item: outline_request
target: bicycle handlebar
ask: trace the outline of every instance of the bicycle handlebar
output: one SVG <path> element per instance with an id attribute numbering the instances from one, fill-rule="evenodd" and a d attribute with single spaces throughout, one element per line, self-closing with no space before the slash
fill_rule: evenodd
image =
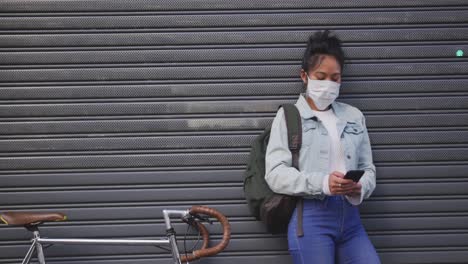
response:
<path id="1" fill-rule="evenodd" d="M 209 240 L 209 233 L 205 226 L 201 223 L 197 221 L 197 225 L 201 234 L 203 238 L 203 245 L 201 249 L 193 251 L 192 253 L 187 256 L 183 255 L 181 257 L 181 262 L 187 262 L 199 259 L 203 257 L 212 256 L 217 254 L 223 250 L 228 244 L 230 239 L 231 233 L 231 228 L 229 222 L 225 216 L 220 212 L 212 208 L 207 207 L 203 206 L 192 206 L 189 212 L 191 214 L 203 214 L 215 217 L 221 224 L 223 228 L 223 236 L 222 241 L 215 246 L 207 249 L 207 247 Z"/>

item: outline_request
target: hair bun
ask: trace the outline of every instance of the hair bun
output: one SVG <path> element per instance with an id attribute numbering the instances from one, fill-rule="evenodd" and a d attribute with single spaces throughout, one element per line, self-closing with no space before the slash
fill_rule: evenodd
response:
<path id="1" fill-rule="evenodd" d="M 344 61 L 344 53 L 341 47 L 341 42 L 335 35 L 332 31 L 328 30 L 324 30 L 322 31 L 318 31 L 314 33 L 308 38 L 306 51 L 305 51 L 303 59 L 302 68 L 307 71 L 309 67 L 309 63 L 315 64 L 313 58 L 317 55 L 330 55 L 336 58 L 341 67 L 343 67 Z"/>

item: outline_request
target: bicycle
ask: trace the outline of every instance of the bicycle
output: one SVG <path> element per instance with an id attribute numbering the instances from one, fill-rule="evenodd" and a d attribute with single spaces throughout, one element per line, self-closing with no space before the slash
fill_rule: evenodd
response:
<path id="1" fill-rule="evenodd" d="M 37 259 L 40 264 L 45 264 L 45 257 L 42 245 L 67 244 L 120 245 L 151 246 L 161 247 L 165 245 L 170 246 L 170 250 L 172 254 L 173 263 L 179 264 L 218 254 L 228 245 L 230 238 L 230 224 L 226 217 L 221 213 L 215 209 L 203 206 L 192 206 L 191 210 L 163 210 L 163 214 L 166 228 L 166 235 L 167 239 L 149 240 L 127 239 L 98 239 L 54 238 L 44 238 L 40 236 L 39 227 L 43 222 L 62 221 L 67 219 L 66 215 L 59 213 L 42 213 L 20 212 L 6 212 L 0 215 L 0 219 L 5 223 L 9 225 L 22 226 L 33 233 L 32 243 L 21 264 L 29 264 L 35 251 L 37 254 Z M 171 217 L 180 216 L 182 221 L 196 228 L 199 232 L 199 236 L 203 236 L 203 242 L 201 248 L 190 253 L 181 255 L 178 248 L 175 231 L 171 224 Z M 203 215 L 215 217 L 221 224 L 223 229 L 223 239 L 215 246 L 208 248 L 209 240 L 209 232 L 202 222 L 211 222 L 208 217 L 202 216 Z"/>

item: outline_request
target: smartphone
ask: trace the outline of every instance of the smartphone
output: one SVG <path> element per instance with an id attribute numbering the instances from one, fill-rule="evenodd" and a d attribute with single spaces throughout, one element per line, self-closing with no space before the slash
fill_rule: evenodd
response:
<path id="1" fill-rule="evenodd" d="M 344 177 L 344 179 L 350 179 L 354 181 L 354 182 L 358 182 L 363 175 L 365 171 L 363 170 L 349 170 Z"/>

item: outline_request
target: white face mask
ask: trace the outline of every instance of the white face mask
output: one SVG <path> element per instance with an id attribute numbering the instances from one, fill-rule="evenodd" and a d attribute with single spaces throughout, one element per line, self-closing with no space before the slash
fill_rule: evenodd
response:
<path id="1" fill-rule="evenodd" d="M 322 110 L 326 109 L 329 105 L 333 103 L 338 96 L 339 92 L 340 84 L 336 82 L 325 80 L 313 80 L 308 77 L 307 90 L 306 92 L 308 97 L 312 99 L 318 109 Z"/>

